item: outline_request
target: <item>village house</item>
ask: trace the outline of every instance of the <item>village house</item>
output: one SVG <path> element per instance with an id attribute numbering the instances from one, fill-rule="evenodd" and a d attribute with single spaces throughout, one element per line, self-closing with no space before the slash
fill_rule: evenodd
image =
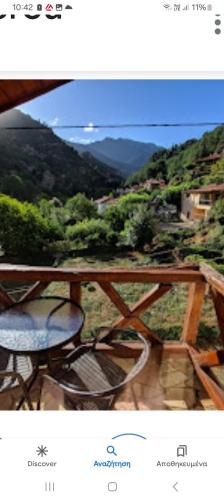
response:
<path id="1" fill-rule="evenodd" d="M 213 153 L 205 157 L 200 158 L 195 162 L 198 163 L 205 163 L 211 165 L 217 162 L 222 157 L 221 153 Z"/>
<path id="2" fill-rule="evenodd" d="M 103 196 L 102 198 L 95 200 L 95 203 L 97 207 L 98 211 L 99 214 L 103 214 L 108 207 L 108 206 L 117 204 L 118 198 L 114 198 L 111 196 Z"/>
<path id="3" fill-rule="evenodd" d="M 163 189 L 166 185 L 165 181 L 162 179 L 159 180 L 151 178 L 151 179 L 146 180 L 142 186 L 144 188 L 148 190 L 148 191 L 152 191 L 156 189 Z"/>
<path id="4" fill-rule="evenodd" d="M 181 219 L 185 221 L 189 220 L 193 221 L 200 220 L 208 220 L 210 215 L 211 210 L 218 199 L 224 197 L 224 183 L 222 184 L 211 184 L 197 189 L 193 189 L 187 190 L 182 192 L 181 209 Z"/>

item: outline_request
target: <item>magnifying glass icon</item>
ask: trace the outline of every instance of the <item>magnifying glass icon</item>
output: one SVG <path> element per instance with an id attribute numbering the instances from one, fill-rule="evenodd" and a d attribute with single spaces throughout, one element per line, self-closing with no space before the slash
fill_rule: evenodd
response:
<path id="1" fill-rule="evenodd" d="M 118 455 L 116 454 L 114 446 L 110 445 L 107 447 L 107 453 L 112 454 L 114 454 L 116 456 Z"/>

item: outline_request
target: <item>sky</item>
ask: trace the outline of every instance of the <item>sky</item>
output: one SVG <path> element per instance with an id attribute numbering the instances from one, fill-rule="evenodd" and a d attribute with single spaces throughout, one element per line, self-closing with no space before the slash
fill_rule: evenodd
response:
<path id="1" fill-rule="evenodd" d="M 86 125 L 84 129 L 55 130 L 55 133 L 64 139 L 85 144 L 103 139 L 107 137 L 117 138 L 121 137 L 146 142 L 152 142 L 165 147 L 169 147 L 174 144 L 180 143 L 192 138 L 199 138 L 206 131 L 211 130 L 215 127 L 152 128 L 110 129 L 93 129 L 92 124 L 128 123 L 173 122 L 224 122 L 223 98 L 224 94 L 224 80 L 87 80 L 80 80 L 68 83 L 59 88 L 29 102 L 19 107 L 22 111 L 51 126 L 56 125 Z"/>

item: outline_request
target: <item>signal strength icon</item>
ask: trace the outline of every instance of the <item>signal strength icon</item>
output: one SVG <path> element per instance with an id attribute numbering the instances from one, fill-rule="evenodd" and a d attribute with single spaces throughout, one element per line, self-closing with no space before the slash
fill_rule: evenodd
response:
<path id="1" fill-rule="evenodd" d="M 170 4 L 164 4 L 163 7 L 167 10 L 172 10 L 172 8 Z"/>

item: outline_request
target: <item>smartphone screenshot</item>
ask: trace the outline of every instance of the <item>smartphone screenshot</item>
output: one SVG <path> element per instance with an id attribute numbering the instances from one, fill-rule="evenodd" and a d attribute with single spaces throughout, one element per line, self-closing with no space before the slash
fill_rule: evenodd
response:
<path id="1" fill-rule="evenodd" d="M 0 66 L 0 459 L 2 496 L 7 500 L 16 495 L 26 500 L 94 499 L 98 500 L 175 499 L 220 497 L 222 489 L 222 470 L 224 387 L 224 124 L 223 3 L 218 0 L 204 3 L 120 0 L 72 0 L 63 3 L 37 1 L 17 3 L 2 0 L 0 10 L 1 61 Z"/>

